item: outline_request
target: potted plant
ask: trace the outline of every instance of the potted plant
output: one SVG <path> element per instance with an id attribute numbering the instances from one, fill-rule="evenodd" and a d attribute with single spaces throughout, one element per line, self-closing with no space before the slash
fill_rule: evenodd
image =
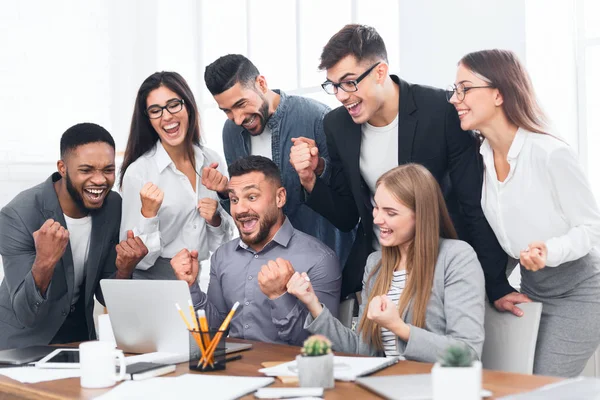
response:
<path id="1" fill-rule="evenodd" d="M 333 388 L 335 385 L 333 371 L 333 354 L 331 351 L 331 343 L 328 338 L 322 335 L 313 335 L 304 341 L 302 350 L 302 354 L 296 357 L 298 369 L 299 381 L 301 387 L 312 387 Z"/>
<path id="2" fill-rule="evenodd" d="M 447 348 L 439 361 L 435 363 L 432 369 L 432 378 L 433 400 L 452 400 L 456 399 L 467 400 L 481 400 L 481 395 L 482 369 L 480 361 L 476 361 L 473 352 L 465 345 L 455 345 Z"/>

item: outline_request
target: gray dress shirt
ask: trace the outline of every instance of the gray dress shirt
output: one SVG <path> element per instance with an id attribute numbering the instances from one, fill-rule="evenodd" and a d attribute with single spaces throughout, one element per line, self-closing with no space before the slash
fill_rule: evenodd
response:
<path id="1" fill-rule="evenodd" d="M 224 244 L 216 250 L 211 259 L 210 281 L 207 294 L 201 292 L 197 285 L 193 285 L 190 291 L 196 309 L 205 309 L 210 329 L 218 329 L 233 305 L 237 300 L 240 304 L 229 326 L 229 335 L 233 337 L 271 343 L 280 343 L 300 346 L 309 334 L 303 326 L 309 310 L 293 295 L 286 293 L 272 301 L 260 290 L 257 280 L 257 276 L 262 266 L 270 260 L 281 258 L 289 261 L 297 273 L 306 272 L 319 299 L 336 317 L 339 304 L 341 285 L 341 271 L 338 259 L 334 252 L 324 244 L 313 237 L 294 229 L 287 217 L 282 226 L 271 241 L 260 252 L 256 252 L 238 238 Z"/>

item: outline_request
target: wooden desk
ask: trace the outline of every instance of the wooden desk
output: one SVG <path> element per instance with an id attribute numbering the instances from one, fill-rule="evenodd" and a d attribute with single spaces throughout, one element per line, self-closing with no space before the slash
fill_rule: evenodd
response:
<path id="1" fill-rule="evenodd" d="M 9 399 L 91 399 L 111 389 L 84 389 L 80 387 L 79 377 L 56 381 L 43 382 L 35 384 L 23 384 L 0 375 L 0 400 Z M 253 342 L 253 348 L 242 353 L 243 359 L 228 364 L 225 371 L 214 372 L 209 374 L 241 376 L 265 376 L 258 372 L 262 361 L 292 361 L 299 352 L 298 347 Z M 510 394 L 527 391 L 561 379 L 555 378 L 498 372 L 485 370 L 483 374 L 483 388 L 490 390 L 494 394 L 494 398 Z M 330 400 L 338 399 L 342 400 L 357 399 L 378 399 L 379 397 L 353 383 L 347 382 L 336 382 L 335 389 L 326 391 L 325 399 Z M 391 375 L 425 373 L 429 373 L 431 369 L 431 364 L 408 361 L 402 361 L 397 364 L 379 372 L 374 375 Z M 174 376 L 190 372 L 186 363 L 177 366 L 177 370 L 171 374 L 164 376 Z M 297 386 L 291 384 L 286 385 L 277 380 L 272 386 Z M 248 395 L 243 399 L 254 399 L 254 395 Z"/>

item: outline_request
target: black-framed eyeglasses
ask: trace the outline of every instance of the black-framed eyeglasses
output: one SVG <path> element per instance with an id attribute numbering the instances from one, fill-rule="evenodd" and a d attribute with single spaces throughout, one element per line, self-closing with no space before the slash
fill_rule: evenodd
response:
<path id="1" fill-rule="evenodd" d="M 446 98 L 449 103 L 456 92 L 457 101 L 461 102 L 463 101 L 467 92 L 472 89 L 481 88 L 494 88 L 490 85 L 484 86 L 465 86 L 462 82 L 454 85 L 449 85 L 446 91 Z"/>
<path id="2" fill-rule="evenodd" d="M 378 62 L 369 68 L 356 79 L 354 80 L 344 81 L 336 83 L 329 81 L 324 82 L 321 86 L 327 94 L 333 95 L 337 93 L 339 88 L 346 92 L 354 92 L 358 91 L 358 84 L 377 66 L 382 62 Z"/>
<path id="3" fill-rule="evenodd" d="M 182 110 L 185 103 L 183 99 L 173 99 L 168 102 L 165 106 L 154 105 L 145 110 L 146 115 L 151 119 L 156 119 L 161 118 L 163 114 L 163 110 L 165 109 L 171 114 L 176 114 Z"/>

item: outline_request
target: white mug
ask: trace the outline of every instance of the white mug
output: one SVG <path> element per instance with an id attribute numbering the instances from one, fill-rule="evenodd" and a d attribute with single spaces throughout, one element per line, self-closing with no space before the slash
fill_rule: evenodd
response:
<path id="1" fill-rule="evenodd" d="M 91 341 L 79 344 L 79 350 L 81 375 L 80 382 L 81 386 L 85 388 L 102 388 L 114 386 L 119 381 L 124 380 L 126 371 L 125 358 L 122 351 L 115 349 L 114 345 L 109 342 Z M 115 358 L 119 358 L 120 373 L 117 374 L 115 368 Z"/>

